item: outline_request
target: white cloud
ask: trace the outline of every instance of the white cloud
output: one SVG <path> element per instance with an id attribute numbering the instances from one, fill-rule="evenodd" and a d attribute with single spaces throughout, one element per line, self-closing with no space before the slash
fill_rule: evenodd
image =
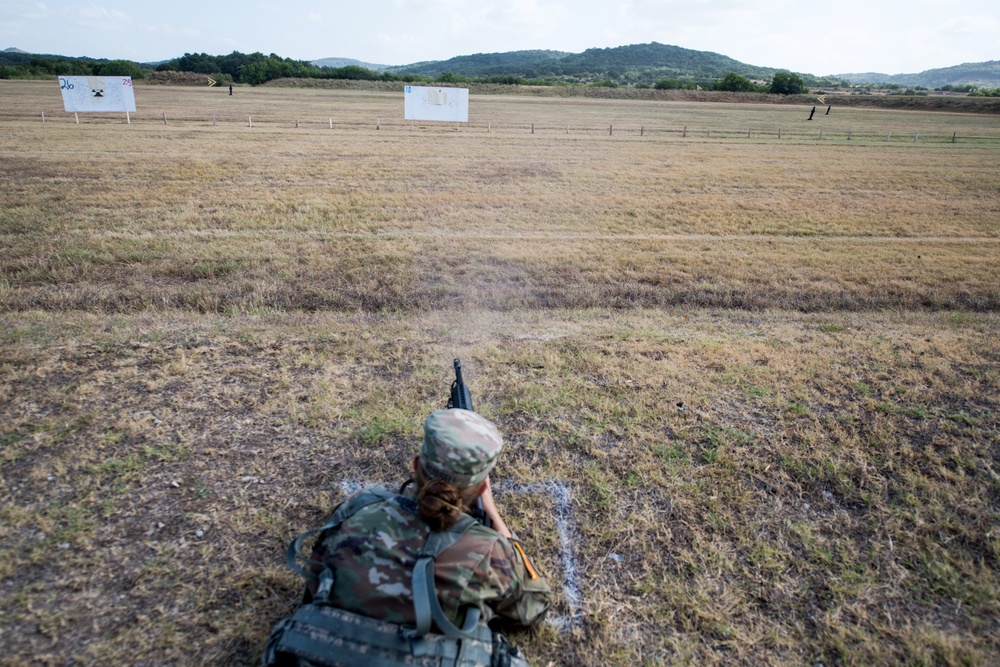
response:
<path id="1" fill-rule="evenodd" d="M 52 16 L 54 12 L 45 3 L 35 3 L 32 10 L 23 13 L 22 18 L 29 20 L 43 20 Z"/>
<path id="2" fill-rule="evenodd" d="M 466 0 L 393 0 L 391 5 L 398 10 L 408 10 L 412 9 L 420 12 L 460 7 L 467 4 Z"/>
<path id="3" fill-rule="evenodd" d="M 965 15 L 949 20 L 944 24 L 942 32 L 953 34 L 957 36 L 972 35 L 995 34 L 1000 33 L 1000 21 L 995 17 L 979 15 Z"/>
<path id="4" fill-rule="evenodd" d="M 560 3 L 541 3 L 536 0 L 512 0 L 502 4 L 500 13 L 503 21 L 509 25 L 517 26 L 541 33 L 547 32 L 554 28 L 558 28 L 560 23 L 569 17 L 570 11 Z"/>
<path id="5" fill-rule="evenodd" d="M 321 26 L 325 26 L 325 20 L 323 16 L 318 13 L 310 11 L 307 15 L 309 22 L 315 25 Z"/>
<path id="6" fill-rule="evenodd" d="M 131 17 L 120 10 L 109 9 L 95 4 L 91 4 L 79 10 L 67 10 L 67 18 L 74 23 L 86 27 L 102 31 L 119 32 L 128 30 L 133 24 Z"/>
<path id="7" fill-rule="evenodd" d="M 15 39 L 24 33 L 28 25 L 32 22 L 47 20 L 53 13 L 51 9 L 43 3 L 36 3 L 26 6 L 13 2 L 0 2 L 0 34 L 8 36 Z M 0 45 L 0 48 L 4 48 L 8 45 Z"/>
<path id="8" fill-rule="evenodd" d="M 0 17 L 7 19 L 29 19 L 44 18 L 52 14 L 52 10 L 44 3 L 30 3 L 18 2 L 15 0 L 0 0 Z"/>

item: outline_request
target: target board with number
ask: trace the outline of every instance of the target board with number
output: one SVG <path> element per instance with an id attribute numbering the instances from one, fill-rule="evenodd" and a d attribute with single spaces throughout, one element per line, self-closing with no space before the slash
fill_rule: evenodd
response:
<path id="1" fill-rule="evenodd" d="M 65 111 L 70 113 L 83 112 L 136 112 L 136 107 L 131 77 L 123 76 L 60 76 L 59 80 Z"/>
<path id="2" fill-rule="evenodd" d="M 439 88 L 412 86 L 404 86 L 404 120 L 468 122 L 469 96 L 469 90 L 462 88 Z"/>

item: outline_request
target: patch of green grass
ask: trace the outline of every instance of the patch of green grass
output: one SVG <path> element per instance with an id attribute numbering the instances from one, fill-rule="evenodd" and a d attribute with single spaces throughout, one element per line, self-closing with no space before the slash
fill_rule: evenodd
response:
<path id="1" fill-rule="evenodd" d="M 189 456 L 189 450 L 187 446 L 184 442 L 159 442 L 151 445 L 146 445 L 143 450 L 146 457 L 162 463 L 174 463 L 186 460 Z"/>
<path id="2" fill-rule="evenodd" d="M 199 479 L 193 479 L 190 483 L 190 491 L 194 498 L 200 500 L 209 497 L 212 493 L 212 488 Z"/>
<path id="3" fill-rule="evenodd" d="M 138 478 L 146 464 L 143 457 L 134 454 L 130 454 L 120 459 L 109 459 L 89 467 L 88 471 L 103 483 L 109 483 L 112 494 L 119 495 L 125 493 Z"/>
<path id="4" fill-rule="evenodd" d="M 524 384 L 519 390 L 506 397 L 502 405 L 503 412 L 522 413 L 533 416 L 541 416 L 549 413 L 552 405 L 552 396 L 549 390 L 536 384 Z"/>
<path id="5" fill-rule="evenodd" d="M 240 264 L 235 261 L 225 261 L 223 262 L 202 262 L 195 264 L 191 271 L 192 278 L 199 280 L 209 280 L 224 277 L 239 270 Z"/>
<path id="6" fill-rule="evenodd" d="M 964 372 L 969 374 L 976 380 L 981 383 L 994 384 L 1000 383 L 1000 368 L 995 364 L 962 364 L 958 367 Z"/>
<path id="7" fill-rule="evenodd" d="M 718 451 L 723 441 L 719 431 L 716 427 L 710 427 L 703 432 L 702 449 L 702 455 L 703 461 L 707 464 L 715 463 L 718 459 Z"/>
<path id="8" fill-rule="evenodd" d="M 675 442 L 669 445 L 658 443 L 654 444 L 652 449 L 655 455 L 664 462 L 670 464 L 674 464 L 680 462 L 685 462 L 689 460 L 689 456 L 681 443 Z"/>
<path id="9" fill-rule="evenodd" d="M 14 461 L 22 454 L 22 450 L 18 445 L 26 439 L 22 434 L 15 432 L 2 432 L 0 435 L 0 459 L 10 462 Z"/>
<path id="10" fill-rule="evenodd" d="M 388 414 L 375 414 L 363 425 L 354 432 L 354 437 L 366 446 L 378 446 L 394 439 L 405 439 L 412 433 L 414 426 L 410 419 Z"/>
<path id="11" fill-rule="evenodd" d="M 797 399 L 799 400 L 792 400 L 786 403 L 785 408 L 785 412 L 792 417 L 797 418 L 805 417 L 811 413 L 808 406 L 803 400 Z"/>
<path id="12" fill-rule="evenodd" d="M 951 312 L 948 317 L 948 321 L 950 325 L 956 328 L 963 328 L 972 325 L 978 324 L 979 320 L 979 316 L 975 313 L 971 312 Z"/>
<path id="13" fill-rule="evenodd" d="M 585 465 L 583 469 L 583 476 L 585 484 L 596 507 L 602 510 L 606 510 L 611 507 L 615 499 L 614 485 L 608 477 L 607 473 L 596 463 L 590 462 Z"/>
<path id="14" fill-rule="evenodd" d="M 933 411 L 921 405 L 902 406 L 888 402 L 880 402 L 875 405 L 875 411 L 889 415 L 903 415 L 912 419 L 925 419 L 930 417 Z"/>
<path id="15" fill-rule="evenodd" d="M 92 422 L 92 415 L 86 413 L 68 417 L 46 417 L 32 426 L 35 433 L 48 433 L 52 439 L 53 444 L 59 445 L 72 435 Z"/>
<path id="16" fill-rule="evenodd" d="M 109 429 L 102 434 L 100 441 L 101 445 L 115 445 L 123 441 L 125 437 L 125 433 L 113 429 Z"/>
<path id="17" fill-rule="evenodd" d="M 638 488 L 644 484 L 643 478 L 638 474 L 634 472 L 629 472 L 623 477 L 622 482 L 624 487 L 629 490 Z"/>
<path id="18" fill-rule="evenodd" d="M 954 413 L 946 414 L 945 417 L 949 420 L 962 426 L 974 427 L 980 423 L 980 420 L 964 412 Z"/>
<path id="19" fill-rule="evenodd" d="M 768 541 L 760 539 L 754 539 L 748 548 L 748 561 L 758 572 L 767 573 L 773 576 L 781 572 L 787 568 L 789 556 L 785 551 Z"/>
<path id="20" fill-rule="evenodd" d="M 96 518 L 89 509 L 77 504 L 62 505 L 53 507 L 50 513 L 50 518 L 55 524 L 55 529 L 47 543 L 51 544 L 59 544 L 72 543 L 81 538 L 88 536 L 94 529 Z"/>

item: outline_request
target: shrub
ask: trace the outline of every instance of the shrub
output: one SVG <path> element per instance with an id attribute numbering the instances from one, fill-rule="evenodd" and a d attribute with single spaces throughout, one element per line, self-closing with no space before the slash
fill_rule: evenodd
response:
<path id="1" fill-rule="evenodd" d="M 788 72 L 775 72 L 769 89 L 769 93 L 786 95 L 807 93 L 808 89 L 801 77 L 795 74 Z"/>
<path id="2" fill-rule="evenodd" d="M 681 83 L 677 79 L 669 78 L 658 79 L 654 85 L 654 88 L 660 90 L 672 90 L 681 88 Z"/>
<path id="3" fill-rule="evenodd" d="M 144 72 L 138 64 L 132 61 L 126 60 L 113 60 L 105 63 L 96 63 L 93 67 L 93 73 L 98 76 L 128 76 L 134 79 L 140 79 L 144 78 Z"/>
<path id="4" fill-rule="evenodd" d="M 759 87 L 745 77 L 734 72 L 730 72 L 720 81 L 715 84 L 715 90 L 735 92 L 754 92 L 759 91 Z"/>
<path id="5" fill-rule="evenodd" d="M 470 78 L 450 72 L 445 72 L 437 77 L 437 81 L 444 83 L 467 83 L 472 82 Z"/>

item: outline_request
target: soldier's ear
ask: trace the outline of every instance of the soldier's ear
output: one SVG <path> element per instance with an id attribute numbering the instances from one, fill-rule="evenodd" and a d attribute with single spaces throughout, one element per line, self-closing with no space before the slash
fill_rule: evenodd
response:
<path id="1" fill-rule="evenodd" d="M 417 472 L 419 467 L 419 455 L 413 458 L 412 466 L 414 472 Z"/>

